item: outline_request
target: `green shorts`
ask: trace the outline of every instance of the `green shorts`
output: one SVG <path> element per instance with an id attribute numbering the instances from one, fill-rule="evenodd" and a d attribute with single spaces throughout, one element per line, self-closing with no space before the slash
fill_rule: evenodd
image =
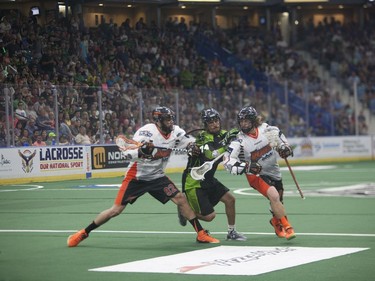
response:
<path id="1" fill-rule="evenodd" d="M 200 214 L 204 216 L 211 214 L 214 210 L 214 206 L 216 206 L 220 200 L 220 199 L 230 190 L 215 178 L 211 179 L 207 179 L 201 182 L 200 183 L 200 187 L 194 188 L 185 189 L 185 193 L 188 201 L 191 207 L 195 212 Z"/>

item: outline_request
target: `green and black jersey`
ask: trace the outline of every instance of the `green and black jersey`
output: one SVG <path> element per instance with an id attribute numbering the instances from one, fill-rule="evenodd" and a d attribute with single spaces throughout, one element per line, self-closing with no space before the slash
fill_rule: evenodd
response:
<path id="1" fill-rule="evenodd" d="M 222 129 L 219 133 L 214 135 L 209 133 L 206 131 L 201 132 L 196 138 L 195 142 L 201 151 L 200 156 L 191 156 L 189 157 L 187 166 L 184 172 L 183 181 L 183 186 L 184 190 L 194 188 L 201 188 L 201 182 L 193 179 L 190 175 L 191 168 L 201 166 L 204 162 L 212 160 L 220 154 L 226 151 L 227 146 L 229 143 L 228 135 L 238 132 L 238 130 L 234 131 L 234 130 L 228 131 Z M 205 174 L 205 179 L 202 183 L 204 182 L 208 182 L 213 179 L 215 173 L 220 162 L 221 161 L 216 161 L 213 166 L 212 169 Z"/>

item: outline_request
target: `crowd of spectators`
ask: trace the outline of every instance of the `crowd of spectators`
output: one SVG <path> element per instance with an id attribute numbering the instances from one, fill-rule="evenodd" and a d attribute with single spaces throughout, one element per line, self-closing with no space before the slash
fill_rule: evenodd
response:
<path id="1" fill-rule="evenodd" d="M 328 81 L 320 77 L 314 65 L 310 65 L 299 51 L 304 50 L 312 54 L 313 58 L 318 58 L 320 62 L 331 70 L 332 76 L 337 78 L 353 95 L 353 81 L 357 80 L 358 97 L 364 108 L 368 108 L 375 115 L 375 82 L 374 78 L 375 62 L 374 56 L 375 46 L 375 32 L 370 23 L 365 30 L 353 23 L 343 25 L 333 19 L 329 21 L 326 18 L 315 27 L 311 21 L 306 26 L 302 26 L 298 43 L 291 47 L 282 38 L 280 29 L 276 28 L 270 32 L 258 29 L 252 29 L 242 33 L 237 30 L 232 33 L 219 30 L 212 35 L 212 40 L 216 40 L 221 46 L 245 60 L 251 60 L 254 68 L 261 72 L 265 72 L 272 81 L 282 84 L 286 81 L 289 91 L 303 100 L 307 99 L 312 108 L 319 108 L 310 123 L 315 123 L 314 127 L 306 127 L 306 118 L 301 118 L 294 111 L 289 112 L 290 134 L 295 135 L 306 134 L 306 130 L 313 135 L 329 135 L 327 128 L 315 124 L 321 124 L 324 117 L 322 110 L 332 114 L 334 118 L 334 135 L 355 135 L 355 118 L 358 120 L 359 134 L 364 135 L 368 134 L 368 124 L 362 109 L 356 117 L 353 108 L 355 104 L 344 104 L 340 97 L 343 93 L 338 92 Z M 274 123 L 281 119 L 276 112 L 281 109 L 276 103 L 272 115 L 276 117 Z"/>
<path id="2" fill-rule="evenodd" d="M 350 92 L 351 96 L 354 96 L 354 89 L 353 84 L 356 83 L 357 95 L 358 101 L 364 109 L 369 109 L 372 115 L 375 115 L 375 38 L 374 21 L 366 21 L 361 28 L 358 23 L 352 22 L 344 24 L 332 17 L 326 17 L 319 25 L 315 27 L 310 23 L 300 32 L 304 35 L 303 47 L 309 50 L 316 59 L 329 70 L 330 74 L 344 84 Z M 359 129 L 361 134 L 366 134 L 368 129 L 367 123 L 362 110 L 357 117 L 359 124 Z M 342 106 L 343 110 L 347 110 L 346 106 Z"/>
<path id="3" fill-rule="evenodd" d="M 359 89 L 358 96 L 359 100 L 366 106 L 370 106 L 372 98 L 374 100 L 375 88 L 375 80 L 373 76 L 375 69 L 375 46 L 374 42 L 375 38 L 374 22 L 365 22 L 362 28 L 355 22 L 351 22 L 347 24 L 343 24 L 333 18 L 325 18 L 316 28 L 306 28 L 303 33 L 306 38 L 305 45 L 313 46 L 310 49 L 311 53 L 329 70 L 331 74 L 339 79 L 351 90 L 353 81 L 357 80 Z"/>
<path id="4" fill-rule="evenodd" d="M 109 21 L 91 29 L 86 28 L 81 18 L 77 16 L 69 18 L 60 17 L 42 27 L 34 16 L 26 17 L 17 12 L 1 17 L 0 30 L 0 84 L 14 90 L 13 99 L 14 116 L 10 118 L 15 146 L 31 145 L 68 144 L 92 144 L 100 141 L 100 129 L 102 124 L 104 143 L 112 143 L 117 134 L 124 134 L 130 137 L 144 123 L 149 122 L 149 114 L 156 105 L 166 105 L 176 110 L 179 124 L 188 131 L 201 127 L 198 116 L 201 109 L 212 105 L 222 113 L 224 128 L 236 127 L 236 114 L 241 105 L 253 104 L 265 118 L 271 115 L 285 127 L 285 114 L 283 107 L 274 103 L 270 111 L 266 95 L 261 87 L 255 87 L 253 82 L 247 83 L 234 69 L 223 66 L 219 59 L 209 61 L 198 55 L 194 45 L 194 33 L 202 31 L 207 35 L 217 33 L 220 40 L 228 39 L 225 47 L 254 60 L 254 65 L 271 74 L 275 79 L 288 78 L 293 89 L 300 95 L 298 80 L 309 79 L 318 90 L 325 85 L 296 53 L 280 45 L 280 40 L 270 43 L 270 38 L 253 37 L 243 40 L 221 30 L 213 31 L 206 24 L 186 23 L 184 19 L 170 18 L 162 29 L 158 29 L 154 22 L 147 26 L 141 17 L 132 27 L 128 18 L 120 26 Z M 293 135 L 306 134 L 305 121 L 300 117 L 291 115 L 289 122 L 294 129 Z M 4 147 L 6 114 L 1 114 L 0 127 L 0 142 Z M 320 99 L 314 96 L 311 100 L 323 107 L 326 103 L 327 93 L 323 92 Z M 56 140 L 56 113 L 58 121 L 60 139 Z M 339 102 L 339 95 L 335 95 L 335 101 Z"/>

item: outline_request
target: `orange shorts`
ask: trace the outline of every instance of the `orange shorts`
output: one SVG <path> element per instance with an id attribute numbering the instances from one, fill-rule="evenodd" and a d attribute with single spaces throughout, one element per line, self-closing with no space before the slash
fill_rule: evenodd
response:
<path id="1" fill-rule="evenodd" d="M 246 174 L 246 177 L 251 187 L 255 189 L 265 197 L 268 198 L 267 193 L 267 192 L 270 187 L 270 185 L 265 182 L 261 177 L 251 174 Z"/>

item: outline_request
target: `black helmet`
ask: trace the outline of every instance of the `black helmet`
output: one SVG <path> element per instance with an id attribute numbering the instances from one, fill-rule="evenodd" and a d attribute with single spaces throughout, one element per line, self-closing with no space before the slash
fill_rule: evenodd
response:
<path id="1" fill-rule="evenodd" d="M 219 115 L 218 111 L 212 108 L 207 108 L 209 109 L 203 109 L 201 112 L 201 119 L 204 124 L 206 124 L 211 121 L 217 119 L 221 120 L 220 113 Z"/>
<path id="2" fill-rule="evenodd" d="M 172 118 L 174 121 L 175 117 L 175 113 L 172 110 L 167 107 L 163 106 L 159 107 L 156 107 L 152 112 L 152 117 L 154 121 L 155 122 L 162 121 L 166 118 Z"/>
<path id="3" fill-rule="evenodd" d="M 241 129 L 244 133 L 248 133 L 256 124 L 258 115 L 257 111 L 252 107 L 251 106 L 247 106 L 247 107 L 242 108 L 237 115 L 237 120 L 239 127 L 240 125 L 240 121 L 246 119 L 247 119 L 251 121 L 252 125 L 250 128 L 241 128 Z"/>
<path id="4" fill-rule="evenodd" d="M 247 106 L 247 107 L 242 108 L 237 115 L 237 118 L 238 124 L 240 120 L 244 119 L 248 119 L 254 122 L 257 118 L 258 114 L 256 110 L 252 107 L 251 106 Z"/>

